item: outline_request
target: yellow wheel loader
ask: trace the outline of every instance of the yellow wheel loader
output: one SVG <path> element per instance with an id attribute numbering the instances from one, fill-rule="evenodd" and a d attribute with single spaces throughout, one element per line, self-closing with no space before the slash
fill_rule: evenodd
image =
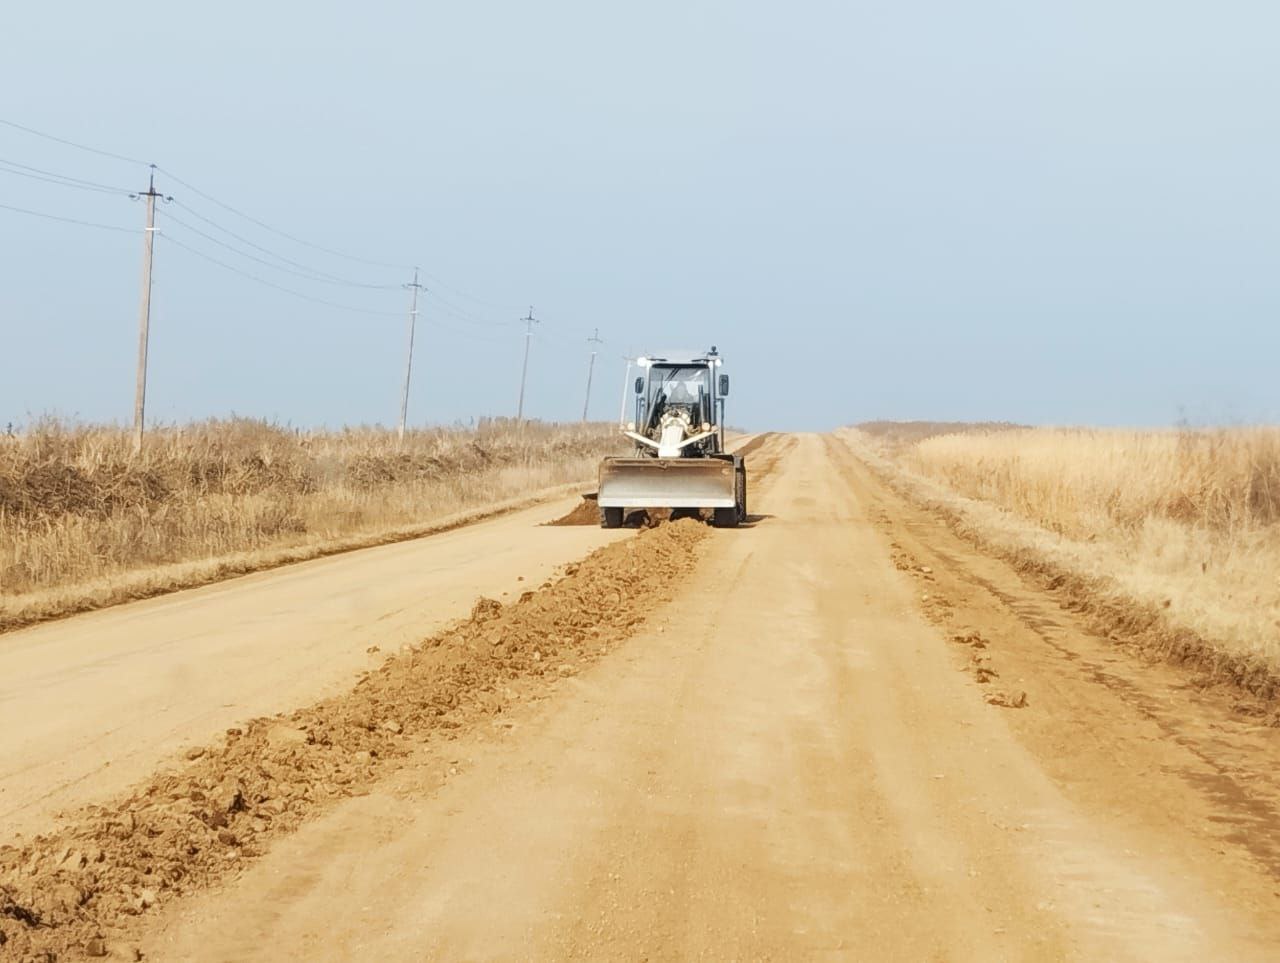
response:
<path id="1" fill-rule="evenodd" d="M 629 509 L 710 510 L 715 527 L 733 527 L 746 520 L 746 469 L 744 457 L 724 451 L 724 403 L 729 391 L 729 376 L 718 372 L 723 362 L 715 347 L 705 354 L 639 358 L 635 361 L 641 372 L 634 382 L 634 417 L 620 428 L 637 446 L 633 457 L 607 457 L 600 465 L 598 499 L 602 527 L 620 528 Z"/>

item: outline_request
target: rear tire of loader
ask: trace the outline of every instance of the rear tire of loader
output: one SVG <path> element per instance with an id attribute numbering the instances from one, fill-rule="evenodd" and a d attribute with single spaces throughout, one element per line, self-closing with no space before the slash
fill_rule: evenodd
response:
<path id="1" fill-rule="evenodd" d="M 622 527 L 624 519 L 624 509 L 621 507 L 602 507 L 600 510 L 600 523 L 602 528 L 609 529 L 616 529 Z"/>
<path id="2" fill-rule="evenodd" d="M 747 521 L 746 496 L 746 479 L 745 462 L 736 456 L 734 460 L 735 472 L 735 505 L 730 508 L 713 508 L 712 524 L 715 528 L 732 528 Z"/>

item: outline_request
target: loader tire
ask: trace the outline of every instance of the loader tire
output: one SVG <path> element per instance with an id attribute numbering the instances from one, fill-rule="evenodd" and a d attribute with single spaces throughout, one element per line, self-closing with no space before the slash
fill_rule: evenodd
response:
<path id="1" fill-rule="evenodd" d="M 739 522 L 739 511 L 737 506 L 727 508 L 717 508 L 713 509 L 713 514 L 712 523 L 714 527 L 721 528 L 732 528 L 737 526 Z"/>
<path id="2" fill-rule="evenodd" d="M 624 519 L 624 509 L 621 507 L 602 507 L 600 510 L 600 523 L 602 528 L 609 529 L 616 529 L 622 527 Z"/>
<path id="3" fill-rule="evenodd" d="M 735 455 L 734 460 L 735 476 L 734 483 L 735 503 L 733 507 L 713 509 L 712 522 L 713 526 L 719 528 L 732 528 L 747 521 L 746 498 L 746 481 L 745 462 Z"/>

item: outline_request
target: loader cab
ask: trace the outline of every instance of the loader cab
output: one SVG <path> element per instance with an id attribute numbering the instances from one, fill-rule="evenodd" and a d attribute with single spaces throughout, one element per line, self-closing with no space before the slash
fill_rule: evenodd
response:
<path id="1" fill-rule="evenodd" d="M 642 372 L 635 382 L 636 401 L 635 422 L 638 431 L 652 436 L 664 414 L 678 409 L 686 414 L 691 425 L 720 429 L 709 448 L 713 451 L 723 451 L 723 419 L 724 399 L 728 386 L 728 376 L 718 375 L 719 357 L 713 353 L 703 357 L 659 358 L 642 358 L 637 360 Z"/>

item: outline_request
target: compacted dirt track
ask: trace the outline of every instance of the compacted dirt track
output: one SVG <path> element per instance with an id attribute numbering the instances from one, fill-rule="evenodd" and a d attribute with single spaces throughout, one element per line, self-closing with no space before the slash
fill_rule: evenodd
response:
<path id="1" fill-rule="evenodd" d="M 1278 732 L 1235 710 L 1229 694 L 1196 691 L 1177 670 L 1143 665 L 1088 633 L 1054 603 L 885 488 L 836 437 L 771 435 L 752 454 L 754 520 L 739 530 L 713 531 L 652 563 L 673 565 L 642 623 L 619 594 L 619 618 L 600 633 L 562 612 L 546 625 L 546 648 L 571 662 L 524 677 L 542 642 L 518 625 L 524 605 L 597 612 L 610 604 L 576 573 L 504 610 L 485 603 L 462 651 L 510 651 L 499 684 L 475 677 L 489 708 L 458 714 L 349 797 L 321 806 L 213 885 L 141 917 L 126 946 L 149 960 L 698 959 L 1275 959 L 1280 953 Z M 646 576 L 649 540 L 625 567 L 612 566 L 608 593 Z M 504 533 L 519 546 L 575 530 L 531 527 Z M 370 722 L 369 746 L 389 745 L 381 715 Z M 235 802 L 231 830 L 253 815 L 249 799 Z M 582 528 L 580 554 L 602 536 Z M 324 712 L 351 715 L 340 695 Z"/>
<path id="2" fill-rule="evenodd" d="M 540 584 L 557 566 L 624 535 L 589 527 L 542 528 L 580 502 L 574 496 L 423 539 L 352 552 L 0 635 L 0 825 L 10 832 L 40 830 L 54 812 L 108 796 L 144 778 L 169 757 L 255 715 L 288 709 L 347 687 L 357 672 L 467 612 L 479 594 L 500 598 Z"/>
<path id="3" fill-rule="evenodd" d="M 773 470 L 756 484 L 751 527 L 714 534 L 701 545 L 700 567 L 633 638 L 547 697 L 423 752 L 368 795 L 342 804 L 277 844 L 231 886 L 172 906 L 142 943 L 149 959 L 256 959 L 1267 959 L 1280 953 L 1276 863 L 1267 859 L 1268 767 L 1276 760 L 1274 733 L 1233 720 L 1226 700 L 1173 701 L 1177 679 L 1096 651 L 1068 659 L 1072 626 L 1034 607 L 1014 575 L 987 567 L 938 526 L 892 496 L 834 438 L 771 438 L 754 457 Z M 1254 795 L 1233 797 L 1209 758 L 1217 753 Z M 983 632 L 988 684 L 979 683 L 970 642 L 951 640 Z M 1170 739 L 1155 715 L 1177 708 L 1188 724 Z M 947 560 L 907 561 L 926 539 Z"/>

